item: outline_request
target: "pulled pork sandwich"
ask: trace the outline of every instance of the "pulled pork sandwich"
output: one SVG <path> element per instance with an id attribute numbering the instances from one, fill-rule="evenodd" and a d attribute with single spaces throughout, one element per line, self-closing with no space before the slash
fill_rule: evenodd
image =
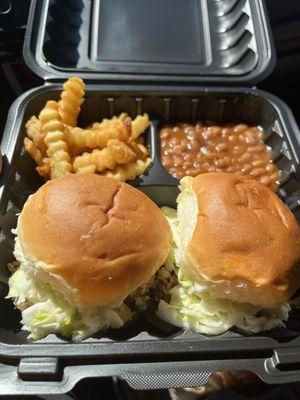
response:
<path id="1" fill-rule="evenodd" d="M 290 308 L 288 301 L 300 285 L 300 230 L 293 215 L 276 194 L 261 184 L 247 177 L 223 173 L 206 173 L 193 178 L 187 176 L 180 181 L 180 193 L 177 200 L 178 211 L 166 207 L 162 209 L 168 220 L 173 233 L 173 247 L 164 267 L 165 272 L 159 271 L 159 285 L 164 296 L 158 306 L 158 316 L 171 324 L 205 334 L 220 334 L 235 326 L 248 333 L 253 333 L 282 326 L 287 319 Z M 178 279 L 167 291 L 165 288 L 171 277 Z M 168 276 L 167 281 L 160 277 Z"/>
<path id="2" fill-rule="evenodd" d="M 14 254 L 20 265 L 9 281 L 9 298 L 13 298 L 14 304 L 21 310 L 23 327 L 30 332 L 30 338 L 39 339 L 50 333 L 59 333 L 78 342 L 100 330 L 108 328 L 119 328 L 132 318 L 134 313 L 147 307 L 149 282 L 159 268 L 164 262 L 170 250 L 171 234 L 167 220 L 158 207 L 142 192 L 126 184 L 111 178 L 95 175 L 72 175 L 47 182 L 34 194 L 29 197 L 18 219 Z"/>

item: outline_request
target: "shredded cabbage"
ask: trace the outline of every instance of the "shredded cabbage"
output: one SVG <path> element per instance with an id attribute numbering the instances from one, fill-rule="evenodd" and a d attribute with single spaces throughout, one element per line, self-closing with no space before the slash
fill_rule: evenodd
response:
<path id="1" fill-rule="evenodd" d="M 80 341 L 100 330 L 111 327 L 116 328 L 123 326 L 125 322 L 120 315 L 125 314 L 122 308 L 127 307 L 123 304 L 117 308 L 108 307 L 94 308 L 88 308 L 80 312 L 66 301 L 59 293 L 54 290 L 47 284 L 36 278 L 31 277 L 20 266 L 17 271 L 10 277 L 9 284 L 9 292 L 7 298 L 13 298 L 15 306 L 22 310 L 22 319 L 23 329 L 30 332 L 29 338 L 36 340 L 40 339 L 51 333 L 56 333 L 61 334 L 66 337 L 70 337 L 75 341 Z"/>
<path id="2" fill-rule="evenodd" d="M 239 303 L 225 299 L 214 299 L 211 295 L 206 285 L 199 284 L 186 274 L 178 264 L 178 252 L 177 247 L 179 246 L 178 223 L 176 219 L 176 211 L 167 207 L 163 207 L 162 209 L 169 223 L 173 234 L 174 242 L 169 258 L 168 258 L 174 267 L 177 274 L 178 284 L 170 290 L 171 298 L 169 302 L 162 300 L 159 303 L 157 314 L 160 318 L 173 325 L 204 334 L 220 334 L 235 326 L 249 333 L 256 333 L 263 330 L 269 330 L 277 327 L 284 326 L 283 321 L 287 320 L 290 309 L 290 305 L 286 303 L 275 309 L 263 309 L 249 304 Z"/>
<path id="3" fill-rule="evenodd" d="M 175 270 L 176 266 L 176 261 L 178 257 L 178 252 L 179 242 L 180 238 L 178 232 L 178 223 L 177 214 L 176 210 L 173 209 L 165 206 L 161 208 L 161 209 L 165 216 L 170 226 L 172 234 L 173 240 L 172 242 L 170 251 L 168 256 L 165 262 L 165 266 L 170 270 Z"/>

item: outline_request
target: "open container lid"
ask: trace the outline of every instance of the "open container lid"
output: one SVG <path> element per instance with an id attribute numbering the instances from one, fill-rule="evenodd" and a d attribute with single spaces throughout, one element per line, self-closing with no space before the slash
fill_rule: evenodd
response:
<path id="1" fill-rule="evenodd" d="M 100 82 L 135 82 L 194 83 L 198 82 L 213 84 L 255 84 L 269 74 L 276 62 L 265 7 L 263 0 L 129 0 L 39 0 L 33 0 L 29 17 L 24 47 L 24 57 L 29 67 L 38 75 L 46 80 L 63 80 L 71 75 Z"/>

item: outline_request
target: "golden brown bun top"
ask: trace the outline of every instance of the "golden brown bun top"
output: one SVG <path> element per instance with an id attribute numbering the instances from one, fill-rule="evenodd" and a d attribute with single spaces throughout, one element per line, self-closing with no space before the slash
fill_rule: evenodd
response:
<path id="1" fill-rule="evenodd" d="M 70 176 L 49 181 L 27 200 L 19 219 L 18 230 L 20 242 L 26 259 L 32 263 L 39 261 L 45 262 L 47 272 L 63 278 L 66 284 L 76 290 L 73 301 L 82 307 L 107 305 L 119 302 L 139 286 L 149 280 L 166 259 L 170 248 L 171 235 L 167 221 L 158 207 L 142 192 L 128 185 L 111 178 L 95 175 L 70 175 Z"/>
<path id="2" fill-rule="evenodd" d="M 282 202 L 279 197 L 268 188 L 250 178 L 222 173 L 210 173 L 197 176 L 193 182 L 193 187 L 198 199 L 198 218 L 192 238 L 187 250 L 194 272 L 202 275 L 213 281 L 223 280 L 237 283 L 242 289 L 237 294 L 233 291 L 227 297 L 238 301 L 247 302 L 269 308 L 275 307 L 288 300 L 299 286 L 300 270 L 299 264 L 300 258 L 300 230 L 292 213 Z M 241 282 L 247 285 L 239 285 Z"/>

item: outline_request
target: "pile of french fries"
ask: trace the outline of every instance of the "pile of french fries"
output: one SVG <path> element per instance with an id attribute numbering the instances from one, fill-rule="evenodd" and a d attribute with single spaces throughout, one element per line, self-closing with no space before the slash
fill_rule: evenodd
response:
<path id="1" fill-rule="evenodd" d="M 85 129 L 77 127 L 77 120 L 84 98 L 84 82 L 79 78 L 72 76 L 64 85 L 58 102 L 53 100 L 47 102 L 38 117 L 33 116 L 26 122 L 27 136 L 24 140 L 24 148 L 31 156 L 37 165 L 36 169 L 39 174 L 46 179 L 52 179 L 74 173 L 89 174 L 96 173 L 112 177 L 122 181 L 134 179 L 145 172 L 151 161 L 148 151 L 144 145 L 142 135 L 149 126 L 149 118 L 147 114 L 137 116 L 133 121 L 125 112 L 110 119 L 104 119 L 100 122 L 94 122 Z"/>

